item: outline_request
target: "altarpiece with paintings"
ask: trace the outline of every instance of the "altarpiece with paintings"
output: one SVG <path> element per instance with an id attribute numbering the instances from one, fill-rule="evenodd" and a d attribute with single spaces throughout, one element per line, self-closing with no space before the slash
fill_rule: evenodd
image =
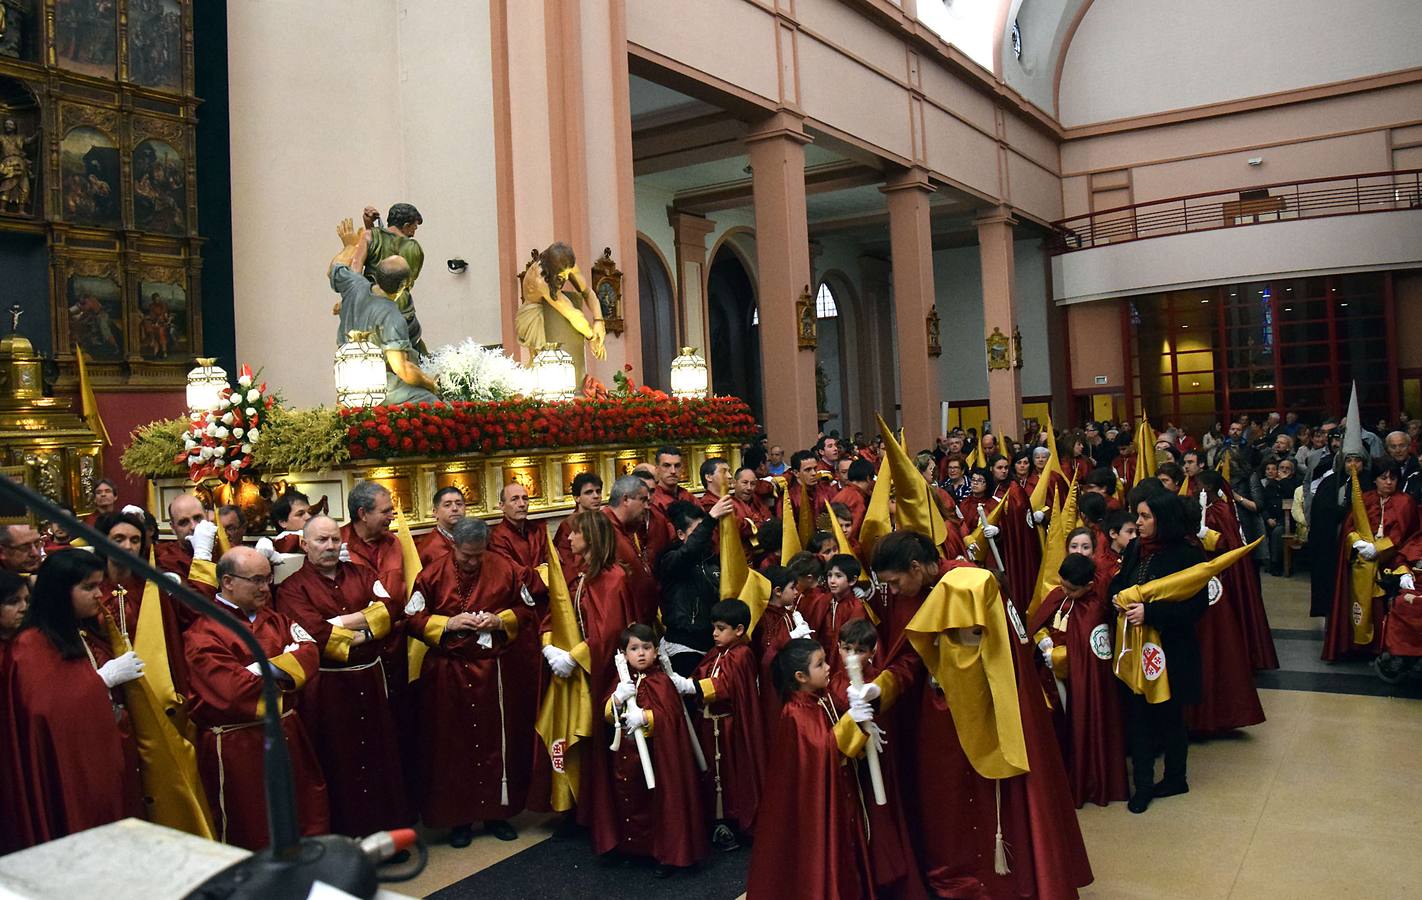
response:
<path id="1" fill-rule="evenodd" d="M 45 361 L 45 380 L 65 391 L 76 379 L 75 347 L 82 348 L 94 384 L 135 389 L 180 387 L 201 343 L 199 276 L 201 265 L 196 203 L 195 130 L 198 101 L 193 92 L 192 0 L 0 0 L 0 270 L 6 273 L 6 301 L 24 307 L 21 330 Z"/>

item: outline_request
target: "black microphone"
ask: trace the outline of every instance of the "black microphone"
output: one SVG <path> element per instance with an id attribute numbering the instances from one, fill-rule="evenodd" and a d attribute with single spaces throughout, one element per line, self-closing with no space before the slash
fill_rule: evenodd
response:
<path id="1" fill-rule="evenodd" d="M 264 782 L 271 846 L 223 870 L 188 896 L 195 898 L 261 898 L 265 900 L 303 900 L 317 879 L 359 897 L 373 897 L 379 885 L 375 870 L 378 854 L 374 849 L 368 853 L 358 841 L 342 836 L 301 837 L 296 810 L 291 763 L 280 719 L 276 679 L 266 653 L 245 623 L 180 582 L 170 579 L 143 559 L 133 555 L 29 487 L 6 477 L 0 477 L 0 496 L 6 496 L 62 526 L 69 535 L 81 537 L 108 558 L 120 561 L 132 572 L 156 584 L 158 589 L 205 617 L 216 620 L 236 634 L 256 659 L 263 683 Z"/>

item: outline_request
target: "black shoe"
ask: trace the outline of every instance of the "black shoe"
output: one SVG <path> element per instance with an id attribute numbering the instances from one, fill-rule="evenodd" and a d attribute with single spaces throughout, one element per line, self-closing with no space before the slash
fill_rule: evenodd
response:
<path id="1" fill-rule="evenodd" d="M 1151 793 L 1154 798 L 1159 798 L 1189 793 L 1189 787 L 1187 781 L 1182 779 L 1165 779 L 1155 784 L 1151 789 Z"/>
<path id="2" fill-rule="evenodd" d="M 653 873 L 653 877 L 657 879 L 666 879 L 671 877 L 677 872 L 677 867 L 663 864 L 656 867 Z"/>
<path id="3" fill-rule="evenodd" d="M 474 834 L 472 825 L 461 825 L 455 827 L 451 830 L 448 842 L 452 848 L 460 849 L 468 847 L 472 843 Z"/>
<path id="4" fill-rule="evenodd" d="M 1128 802 L 1128 808 L 1131 813 L 1138 814 L 1145 812 L 1148 808 L 1152 799 L 1152 793 L 1150 788 L 1138 789 L 1132 796 Z"/>
<path id="5" fill-rule="evenodd" d="M 516 840 L 518 836 L 516 830 L 511 826 L 507 820 L 487 820 L 484 824 L 484 830 L 491 835 L 500 840 L 505 841 L 512 841 Z"/>
<path id="6" fill-rule="evenodd" d="M 553 840 L 571 840 L 581 836 L 583 829 L 577 824 L 575 813 L 569 812 L 564 815 L 553 831 Z"/>
<path id="7" fill-rule="evenodd" d="M 728 852 L 739 849 L 740 845 L 733 830 L 727 824 L 718 824 L 713 831 L 711 838 L 711 843 L 715 849 Z"/>

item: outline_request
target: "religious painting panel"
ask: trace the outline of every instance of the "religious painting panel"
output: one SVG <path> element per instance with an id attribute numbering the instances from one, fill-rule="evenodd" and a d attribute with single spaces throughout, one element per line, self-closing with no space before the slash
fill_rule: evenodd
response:
<path id="1" fill-rule="evenodd" d="M 481 468 L 458 465 L 439 469 L 435 476 L 435 487 L 436 491 L 452 486 L 458 489 L 464 497 L 467 511 L 473 512 L 482 509 L 484 504 L 483 487 L 483 473 Z"/>
<path id="2" fill-rule="evenodd" d="M 64 350 L 69 351 L 75 343 L 91 358 L 97 361 L 121 361 L 124 355 L 124 316 L 121 289 L 116 279 L 107 274 L 95 275 L 74 271 L 66 280 L 67 335 Z"/>
<path id="3" fill-rule="evenodd" d="M 118 150 L 111 138 L 99 129 L 85 124 L 66 131 L 61 144 L 61 166 L 63 219 L 76 224 L 115 228 L 120 225 L 120 163 Z"/>
<path id="4" fill-rule="evenodd" d="M 185 233 L 186 189 L 186 166 L 182 156 L 167 142 L 155 139 L 141 141 L 134 150 L 132 164 L 134 222 L 139 230 L 169 234 L 181 234 Z"/>
<path id="5" fill-rule="evenodd" d="M 137 335 L 138 353 L 143 359 L 151 361 L 169 360 L 184 363 L 194 355 L 191 338 L 191 318 L 186 287 L 183 282 L 181 270 L 174 269 L 160 273 L 156 271 L 149 273 L 162 280 L 140 280 L 135 310 L 136 324 L 132 331 Z"/>
<path id="6" fill-rule="evenodd" d="M 54 45 L 55 57 L 62 68 L 82 74 L 115 80 L 117 64 L 117 14 L 118 0 L 54 0 Z"/>
<path id="7" fill-rule="evenodd" d="M 360 474 L 363 479 L 384 487 L 391 495 L 392 501 L 396 509 L 404 514 L 407 519 L 419 517 L 419 504 L 414 491 L 415 479 L 410 471 L 391 467 L 373 469 Z"/>
<path id="8" fill-rule="evenodd" d="M 638 450 L 629 450 L 617 454 L 613 461 L 613 475 L 614 479 L 621 476 L 631 474 L 634 468 L 645 461 L 645 452 Z"/>
<path id="9" fill-rule="evenodd" d="M 147 87 L 181 89 L 183 73 L 182 44 L 182 9 L 178 0 L 128 0 L 128 75 L 130 81 Z"/>
<path id="10" fill-rule="evenodd" d="M 33 217 L 37 215 L 41 196 L 38 182 L 40 170 L 40 111 L 33 95 L 23 83 L 14 79 L 0 78 L 0 215 Z M 6 0 L 0 0 L 0 10 L 4 10 Z"/>
<path id="11" fill-rule="evenodd" d="M 559 487 L 562 496 L 569 498 L 573 497 L 572 482 L 578 475 L 586 472 L 596 474 L 597 469 L 595 457 L 591 454 L 576 454 L 567 456 L 561 464 L 561 474 Z"/>
<path id="12" fill-rule="evenodd" d="M 38 56 L 37 51 L 39 32 L 39 20 L 34 11 L 36 0 L 0 0 L 0 56 L 34 61 Z"/>
<path id="13" fill-rule="evenodd" d="M 531 505 L 544 505 L 545 499 L 542 470 L 537 460 L 525 458 L 511 460 L 502 466 L 501 485 L 519 484 L 527 491 Z"/>

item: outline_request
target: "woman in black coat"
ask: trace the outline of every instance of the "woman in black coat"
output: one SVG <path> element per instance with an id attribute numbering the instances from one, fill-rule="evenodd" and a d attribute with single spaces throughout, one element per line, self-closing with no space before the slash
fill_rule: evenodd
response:
<path id="1" fill-rule="evenodd" d="M 1206 589 L 1187 600 L 1131 605 L 1125 613 L 1128 623 L 1154 626 L 1159 632 L 1170 680 L 1171 699 L 1153 705 L 1143 696 L 1127 692 L 1127 735 L 1135 788 L 1127 807 L 1134 813 L 1144 812 L 1152 799 L 1188 792 L 1186 769 L 1188 735 L 1182 712 L 1185 705 L 1198 703 L 1201 695 L 1201 671 L 1196 625 L 1209 607 Z M 1207 557 L 1194 539 L 1185 505 L 1177 495 L 1148 485 L 1159 484 L 1152 478 L 1131 492 L 1129 502 L 1136 512 L 1138 537 L 1124 553 L 1120 572 L 1109 587 L 1112 596 L 1129 586 L 1138 585 L 1178 572 L 1204 561 Z M 1154 756 L 1163 747 L 1165 759 L 1163 780 L 1154 783 Z"/>

